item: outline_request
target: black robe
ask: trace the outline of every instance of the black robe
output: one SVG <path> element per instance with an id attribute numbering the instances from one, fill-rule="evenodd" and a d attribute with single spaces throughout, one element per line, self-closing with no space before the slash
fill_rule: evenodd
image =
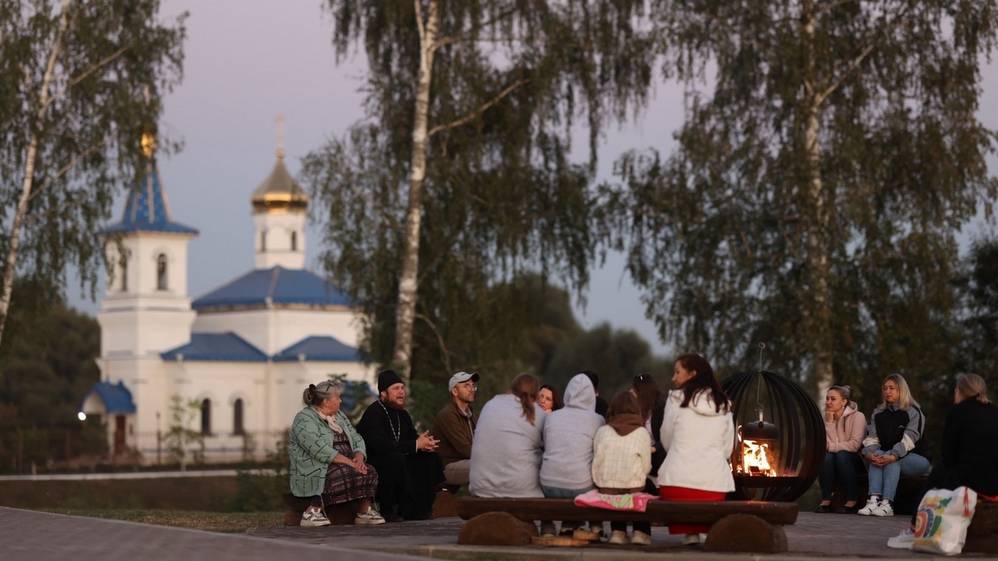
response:
<path id="1" fill-rule="evenodd" d="M 444 480 L 442 465 L 436 453 L 416 451 L 417 432 L 408 411 L 395 409 L 376 400 L 366 410 L 356 427 L 366 444 L 368 461 L 377 470 L 379 478 L 376 498 L 383 514 L 388 517 L 400 516 L 406 519 L 424 519 L 430 516 L 437 488 Z"/>

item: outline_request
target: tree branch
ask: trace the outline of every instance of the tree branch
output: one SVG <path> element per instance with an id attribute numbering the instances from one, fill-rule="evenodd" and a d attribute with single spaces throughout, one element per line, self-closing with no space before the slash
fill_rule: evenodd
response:
<path id="1" fill-rule="evenodd" d="M 59 179 L 70 171 L 79 161 L 107 145 L 110 139 L 109 137 L 105 137 L 102 141 L 93 145 L 84 152 L 75 156 L 66 164 L 53 176 L 48 179 L 31 193 L 29 200 L 33 200 L 39 194 L 48 186 Z"/>
<path id="2" fill-rule="evenodd" d="M 833 81 L 830 85 L 818 94 L 815 99 L 816 104 L 820 105 L 833 93 L 838 89 L 841 85 L 875 49 L 877 45 L 878 35 L 886 35 L 888 31 L 894 28 L 902 21 L 909 10 L 911 5 L 909 4 L 905 6 L 889 24 L 872 38 L 867 46 L 856 57 L 852 59 Z"/>
<path id="3" fill-rule="evenodd" d="M 418 34 L 420 38 L 421 45 L 424 42 L 426 33 L 425 26 L 423 21 L 421 5 L 421 0 L 414 0 L 415 15 L 417 26 Z"/>
<path id="4" fill-rule="evenodd" d="M 517 8 L 513 7 L 499 14 L 495 17 L 480 24 L 462 33 L 455 35 L 442 37 L 436 41 L 432 47 L 434 50 L 441 47 L 451 44 L 466 40 L 472 35 L 476 34 L 483 29 L 487 28 L 517 12 Z"/>
<path id="5" fill-rule="evenodd" d="M 441 357 L 444 363 L 444 366 L 447 373 L 451 373 L 453 371 L 450 360 L 450 353 L 446 346 L 443 338 L 434 323 L 425 315 L 417 312 L 415 315 L 416 318 L 421 320 L 426 323 L 436 337 L 441 353 Z"/>
<path id="6" fill-rule="evenodd" d="M 428 132 L 427 136 L 430 137 L 439 132 L 461 126 L 473 120 L 482 114 L 491 107 L 495 105 L 505 97 L 520 87 L 529 82 L 527 79 L 521 79 L 507 87 L 492 99 L 460 118 L 443 125 L 438 125 L 434 127 Z"/>
<path id="7" fill-rule="evenodd" d="M 83 73 L 69 80 L 67 87 L 71 87 L 83 80 L 91 74 L 102 67 L 112 62 L 120 56 L 132 46 L 126 45 L 87 69 Z"/>

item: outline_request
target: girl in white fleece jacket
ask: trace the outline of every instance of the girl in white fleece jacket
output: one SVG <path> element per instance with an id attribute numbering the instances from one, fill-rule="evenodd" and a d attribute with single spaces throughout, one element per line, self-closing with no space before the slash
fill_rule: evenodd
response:
<path id="1" fill-rule="evenodd" d="M 607 424 L 597 430 L 594 440 L 594 454 L 592 466 L 592 480 L 602 494 L 622 494 L 642 492 L 651 463 L 652 448 L 649 433 L 645 427 L 640 405 L 634 394 L 628 391 L 615 396 L 609 407 Z M 629 543 L 641 545 L 650 545 L 650 524 L 646 522 L 633 522 L 634 531 Z M 616 544 L 627 543 L 626 522 L 612 522 L 611 526 L 612 532 L 609 543 Z"/>

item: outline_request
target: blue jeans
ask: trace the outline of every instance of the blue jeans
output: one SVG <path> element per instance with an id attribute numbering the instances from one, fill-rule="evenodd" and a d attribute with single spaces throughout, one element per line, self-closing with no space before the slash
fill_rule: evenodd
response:
<path id="1" fill-rule="evenodd" d="M 897 461 L 882 467 L 871 464 L 868 466 L 869 488 L 869 495 L 880 495 L 885 499 L 893 502 L 901 475 L 925 475 L 929 473 L 931 465 L 927 458 L 915 453 L 910 453 Z"/>
<path id="2" fill-rule="evenodd" d="M 819 480 L 822 500 L 831 500 L 836 481 L 843 483 L 845 487 L 846 501 L 856 501 L 858 497 L 858 486 L 857 481 L 858 469 L 861 469 L 860 457 L 855 452 L 841 451 L 826 453 L 819 475 Z"/>
<path id="3" fill-rule="evenodd" d="M 552 487 L 541 485 L 543 494 L 547 498 L 572 499 L 593 489 L 593 486 L 585 489 L 568 489 L 556 487 Z"/>

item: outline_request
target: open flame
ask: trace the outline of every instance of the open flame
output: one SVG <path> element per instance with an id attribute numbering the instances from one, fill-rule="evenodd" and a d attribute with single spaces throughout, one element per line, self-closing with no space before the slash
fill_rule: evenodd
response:
<path id="1" fill-rule="evenodd" d="M 752 476 L 773 477 L 777 476 L 777 472 L 772 466 L 776 463 L 772 452 L 768 443 L 758 443 L 753 440 L 741 440 L 742 458 L 740 463 L 736 468 L 736 472 Z"/>

